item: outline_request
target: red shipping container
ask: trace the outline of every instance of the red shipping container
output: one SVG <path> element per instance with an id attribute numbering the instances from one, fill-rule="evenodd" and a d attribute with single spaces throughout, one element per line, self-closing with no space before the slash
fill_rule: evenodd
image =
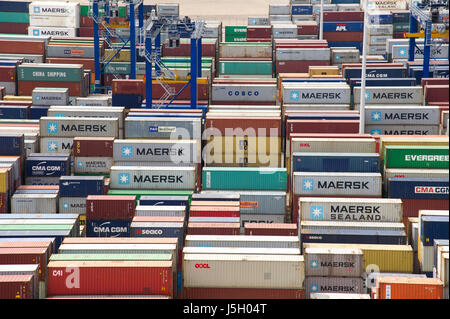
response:
<path id="1" fill-rule="evenodd" d="M 18 23 L 4 22 L 0 22 L 0 33 L 7 34 L 24 34 L 28 35 L 28 30 L 29 24 L 27 23 Z"/>
<path id="2" fill-rule="evenodd" d="M 8 193 L 0 193 L 0 213 L 9 213 L 9 212 L 8 197 L 9 199 Z"/>
<path id="3" fill-rule="evenodd" d="M 317 24 L 315 25 L 308 23 L 297 22 L 297 34 L 300 35 L 317 35 L 319 32 L 318 26 Z"/>
<path id="4" fill-rule="evenodd" d="M 289 140 L 291 133 L 353 133 L 357 134 L 359 131 L 359 120 L 296 120 L 288 119 L 286 122 L 286 136 Z"/>
<path id="5" fill-rule="evenodd" d="M 421 85 L 424 89 L 426 85 L 449 85 L 449 78 L 422 78 L 421 81 Z"/>
<path id="6" fill-rule="evenodd" d="M 28 54 L 45 55 L 45 42 L 37 40 L 30 41 L 10 40 L 0 40 L 0 53 L 13 53 L 11 54 L 17 53 Z"/>
<path id="7" fill-rule="evenodd" d="M 288 289 L 270 289 L 248 288 L 183 288 L 183 298 L 186 299 L 305 299 L 305 295 L 304 290 Z"/>
<path id="8" fill-rule="evenodd" d="M 16 189 L 19 190 L 59 190 L 59 185 L 21 185 Z"/>
<path id="9" fill-rule="evenodd" d="M 262 42 L 267 43 L 269 43 L 273 40 L 270 38 L 247 38 L 247 42 L 252 43 Z"/>
<path id="10" fill-rule="evenodd" d="M 309 66 L 329 66 L 331 61 L 327 60 L 323 60 L 321 61 L 277 61 L 276 64 L 276 73 L 308 73 L 309 71 Z"/>
<path id="11" fill-rule="evenodd" d="M 105 178 L 104 189 L 104 194 L 107 195 L 109 191 L 110 183 L 110 178 Z"/>
<path id="12" fill-rule="evenodd" d="M 131 221 L 135 215 L 136 201 L 136 196 L 106 195 L 89 195 L 86 199 L 86 220 L 127 220 Z"/>
<path id="13" fill-rule="evenodd" d="M 144 81 L 139 79 L 114 79 L 112 82 L 112 94 L 130 94 L 145 95 L 145 90 Z"/>
<path id="14" fill-rule="evenodd" d="M 80 27 L 79 32 L 80 37 L 93 37 L 94 35 L 94 28 L 92 27 Z"/>
<path id="15" fill-rule="evenodd" d="M 376 280 L 377 299 L 443 299 L 443 293 L 444 283 L 438 278 L 422 278 L 400 277 L 385 277 L 379 276 Z"/>
<path id="16" fill-rule="evenodd" d="M 50 247 L 45 248 L 41 247 L 37 247 L 35 248 L 0 248 L 0 264 L 39 264 L 39 275 L 40 281 L 45 281 L 48 260 L 50 255 L 49 251 Z"/>
<path id="17" fill-rule="evenodd" d="M 326 22 L 350 21 L 364 21 L 364 11 L 324 11 L 323 14 L 323 21 Z"/>
<path id="18" fill-rule="evenodd" d="M 32 104 L 32 102 L 20 101 L 10 101 L 0 100 L 0 104 L 1 106 L 5 105 L 22 106 L 31 106 Z"/>
<path id="19" fill-rule="evenodd" d="M 85 157 L 113 157 L 113 150 L 114 138 L 102 137 L 75 137 L 73 140 L 73 152 L 74 156 Z"/>
<path id="20" fill-rule="evenodd" d="M 403 205 L 403 217 L 419 217 L 419 210 L 449 210 L 449 200 L 427 199 L 402 199 Z"/>
<path id="21" fill-rule="evenodd" d="M 249 135 L 249 132 L 245 132 L 247 130 L 251 131 L 253 129 L 255 136 L 261 136 L 260 134 L 265 133 L 264 137 L 265 136 L 281 137 L 281 119 L 277 117 L 248 117 L 244 118 L 240 117 L 226 117 L 208 116 L 207 114 L 206 120 L 205 129 L 212 128 L 219 130 L 222 135 L 227 137 L 227 129 L 232 129 L 239 128 L 243 130 L 245 134 L 237 134 L 237 132 L 233 132 L 235 136 L 240 136 Z M 266 129 L 260 133 L 258 129 Z"/>
<path id="22" fill-rule="evenodd" d="M 18 81 L 18 95 L 27 96 L 31 96 L 33 89 L 37 87 L 56 88 L 69 88 L 69 96 L 76 96 L 78 97 L 83 96 L 82 82 L 65 82 L 49 81 L 45 82 L 41 81 Z"/>
<path id="23" fill-rule="evenodd" d="M 403 39 L 404 37 L 404 32 L 394 32 L 393 35 L 393 39 Z"/>
<path id="24" fill-rule="evenodd" d="M 56 262 L 52 261 L 48 265 L 47 292 L 48 296 L 62 295 L 164 295 L 173 296 L 174 286 L 173 269 L 173 265 L 172 261 L 81 261 L 83 262 L 69 261 L 65 262 L 61 261 Z M 67 282 L 74 282 L 73 286 L 67 285 Z M 75 266 L 78 275 L 74 278 Z"/>
<path id="25" fill-rule="evenodd" d="M 0 82 L 16 82 L 16 66 L 0 66 Z"/>
<path id="26" fill-rule="evenodd" d="M 84 70 L 89 70 L 93 73 L 95 70 L 95 61 L 94 59 L 84 58 L 46 58 L 46 63 L 63 64 L 82 64 Z"/>
<path id="27" fill-rule="evenodd" d="M 261 223 L 244 223 L 244 229 L 245 235 L 252 235 L 275 236 L 297 236 L 298 234 L 297 224 L 293 223 L 273 223 L 269 224 Z"/>
<path id="28" fill-rule="evenodd" d="M 424 96 L 426 103 L 431 102 L 449 102 L 449 85 L 431 85 L 429 84 L 424 87 Z"/>
<path id="29" fill-rule="evenodd" d="M 193 217 L 240 217 L 240 207 L 210 206 L 191 206 L 190 209 L 190 216 Z"/>
<path id="30" fill-rule="evenodd" d="M 56 250 L 56 245 L 54 240 L 44 240 L 41 238 L 35 238 L 36 241 L 18 241 L 4 242 L 0 242 L 0 248 L 18 249 L 27 248 L 41 248 L 48 249 L 48 253 L 46 257 L 47 259 L 48 260 L 53 252 Z"/>
<path id="31" fill-rule="evenodd" d="M 190 41 L 189 43 L 183 42 L 182 44 L 181 42 L 179 47 L 175 48 L 168 48 L 168 42 L 167 42 L 163 44 L 162 49 L 162 56 L 166 57 L 169 56 L 177 56 L 190 57 Z M 208 43 L 202 42 L 202 57 L 211 57 L 215 58 L 216 56 L 216 43 L 212 43 L 210 42 Z"/>
<path id="32" fill-rule="evenodd" d="M 324 32 L 323 34 L 323 38 L 329 41 L 347 41 L 362 42 L 363 40 L 363 32 Z"/>
<path id="33" fill-rule="evenodd" d="M 250 38 L 271 38 L 272 33 L 272 29 L 271 26 L 248 26 L 247 29 L 247 39 Z"/>
<path id="34" fill-rule="evenodd" d="M 32 292 L 33 284 L 32 286 L 33 275 L 0 275 L 0 299 L 33 299 L 33 290 Z"/>
<path id="35" fill-rule="evenodd" d="M 209 83 L 197 83 L 197 100 L 209 100 Z M 158 81 L 152 81 L 152 99 L 158 99 L 164 96 L 167 93 Z M 186 81 L 180 81 L 172 82 L 168 81 L 167 84 L 175 89 L 176 94 L 186 85 Z M 178 95 L 177 99 L 184 100 L 190 100 L 190 84 L 188 84 L 186 88 Z"/>
<path id="36" fill-rule="evenodd" d="M 179 222 L 184 223 L 185 221 L 185 217 L 181 216 L 135 216 L 132 221 L 135 222 Z"/>
<path id="37" fill-rule="evenodd" d="M 187 229 L 187 234 L 192 235 L 240 235 L 240 223 L 208 223 L 194 222 L 196 223 L 189 222 Z"/>
<path id="38" fill-rule="evenodd" d="M 106 86 L 112 86 L 112 83 L 115 78 L 116 80 L 116 77 L 120 79 L 125 79 L 129 78 L 129 75 L 123 74 L 119 74 L 115 75 L 111 74 L 104 74 L 103 77 L 103 85 Z"/>

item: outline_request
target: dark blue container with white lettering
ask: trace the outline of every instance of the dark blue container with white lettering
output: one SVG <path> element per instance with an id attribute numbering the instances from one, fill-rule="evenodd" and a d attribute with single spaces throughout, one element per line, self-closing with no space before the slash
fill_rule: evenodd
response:
<path id="1" fill-rule="evenodd" d="M 438 65 L 430 64 L 429 76 L 427 77 L 442 78 L 448 78 L 449 76 L 449 66 L 447 65 Z M 423 66 L 421 65 L 413 65 L 415 66 L 410 66 L 408 70 L 408 76 L 416 78 L 417 81 L 420 82 L 423 76 Z"/>
<path id="2" fill-rule="evenodd" d="M 26 177 L 58 177 L 63 176 L 70 175 L 70 156 L 44 156 L 40 157 L 36 156 L 37 157 L 28 157 L 25 162 L 26 172 Z"/>
<path id="3" fill-rule="evenodd" d="M 340 22 L 324 22 L 323 25 L 323 32 L 363 32 L 364 24 L 363 22 L 351 22 L 344 21 Z"/>
<path id="4" fill-rule="evenodd" d="M 421 236 L 420 240 L 421 240 L 424 246 L 433 246 L 434 240 L 439 239 L 449 239 L 449 216 L 422 216 L 420 223 L 421 231 Z"/>
<path id="5" fill-rule="evenodd" d="M 368 230 L 348 229 L 343 228 L 334 230 L 324 229 L 305 229 L 301 230 L 301 243 L 330 243 L 353 244 L 370 244 L 393 245 L 406 245 L 406 233 L 402 230 Z"/>
<path id="6" fill-rule="evenodd" d="M 0 12 L 14 12 L 29 13 L 29 4 L 33 1 L 9 1 L 4 0 L 0 1 Z"/>
<path id="7" fill-rule="evenodd" d="M 416 82 L 416 78 L 369 78 L 371 79 L 366 79 L 366 86 L 376 87 L 387 86 L 391 87 L 398 86 L 416 86 L 417 80 Z M 349 80 L 349 84 L 352 90 L 355 87 L 360 87 L 361 85 L 361 79 L 359 78 L 352 78 Z"/>
<path id="8" fill-rule="evenodd" d="M 60 197 L 86 197 L 90 195 L 104 195 L 105 191 L 104 176 L 62 176 L 59 181 L 60 193 Z"/>
<path id="9" fill-rule="evenodd" d="M 374 78 L 405 78 L 406 74 L 406 67 L 401 68 L 397 67 L 396 68 L 378 67 L 367 67 L 366 71 L 367 79 Z M 360 79 L 362 72 L 362 68 L 358 67 L 353 67 L 349 68 L 344 68 L 344 78 L 349 79 Z M 409 76 L 412 77 L 414 76 Z"/>
<path id="10" fill-rule="evenodd" d="M 130 226 L 131 222 L 127 220 L 86 220 L 86 236 L 89 237 L 130 237 Z"/>
<path id="11" fill-rule="evenodd" d="M 49 106 L 31 106 L 29 109 L 29 119 L 39 119 L 42 117 L 43 117 L 47 116 L 48 110 L 51 107 Z"/>
<path id="12" fill-rule="evenodd" d="M 410 12 L 408 11 L 404 11 L 406 12 L 393 12 L 392 14 L 393 24 L 400 23 L 409 23 L 410 19 Z"/>
<path id="13" fill-rule="evenodd" d="M 24 134 L 14 133 L 0 133 L 0 155 L 11 156 L 22 156 L 24 153 Z"/>
<path id="14" fill-rule="evenodd" d="M 142 105 L 143 100 L 143 96 L 142 95 L 134 94 L 116 94 L 112 95 L 112 106 L 122 106 L 128 109 L 131 108 L 140 108 Z"/>
<path id="15" fill-rule="evenodd" d="M 334 4 L 360 4 L 360 1 L 362 0 L 331 0 L 331 3 Z"/>
<path id="16" fill-rule="evenodd" d="M 293 172 L 350 172 L 373 173 L 379 172 L 379 154 L 338 153 L 299 153 L 295 152 L 292 157 Z"/>
<path id="17" fill-rule="evenodd" d="M 16 106 L 8 105 L 6 106 L 0 106 L 0 119 L 28 119 L 28 112 L 29 106 Z"/>
<path id="18" fill-rule="evenodd" d="M 445 178 L 388 178 L 389 187 L 388 188 L 389 191 L 388 198 L 413 199 L 441 199 L 448 200 L 449 196 L 449 180 Z"/>
<path id="19" fill-rule="evenodd" d="M 335 47 L 356 47 L 361 53 L 362 51 L 362 42 L 356 41 L 328 41 L 328 45 L 330 48 Z"/>
<path id="20" fill-rule="evenodd" d="M 180 248 L 183 242 L 184 230 L 184 223 L 178 222 L 131 222 L 131 237 L 145 237 L 178 238 Z"/>
<path id="21" fill-rule="evenodd" d="M 291 14 L 294 15 L 312 15 L 313 13 L 313 6 L 311 5 L 306 4 L 304 5 L 291 5 Z"/>

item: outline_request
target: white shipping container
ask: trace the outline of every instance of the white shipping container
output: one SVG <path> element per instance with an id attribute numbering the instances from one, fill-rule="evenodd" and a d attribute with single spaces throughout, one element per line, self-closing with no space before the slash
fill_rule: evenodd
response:
<path id="1" fill-rule="evenodd" d="M 44 63 L 44 57 L 43 55 L 27 54 L 17 54 L 1 53 L 0 55 L 0 59 L 4 58 L 4 57 L 16 59 L 23 59 L 23 63 Z M 40 40 L 42 39 L 40 36 Z"/>
<path id="2" fill-rule="evenodd" d="M 350 104 L 286 104 L 282 103 L 285 108 L 285 110 L 293 111 L 294 110 L 350 110 Z"/>
<path id="3" fill-rule="evenodd" d="M 392 35 L 369 35 L 367 38 L 367 43 L 365 44 L 371 45 L 375 45 L 375 46 L 379 45 L 380 46 L 384 46 L 387 40 L 392 38 Z"/>
<path id="4" fill-rule="evenodd" d="M 76 104 L 74 105 L 81 106 L 111 106 L 111 98 L 107 96 L 89 96 L 87 97 L 77 97 L 76 100 Z"/>
<path id="5" fill-rule="evenodd" d="M 229 247 L 252 248 L 300 248 L 300 245 L 298 236 L 264 236 L 242 235 L 186 235 L 185 240 L 185 247 Z"/>
<path id="6" fill-rule="evenodd" d="M 58 213 L 63 214 L 78 214 L 85 215 L 86 211 L 86 198 L 84 197 L 63 197 L 59 198 L 59 208 Z"/>
<path id="7" fill-rule="evenodd" d="M 414 124 L 410 125 L 365 125 L 365 132 L 374 135 L 439 135 L 439 125 L 427 125 Z"/>
<path id="8" fill-rule="evenodd" d="M 73 138 L 69 138 L 49 137 L 41 137 L 40 140 L 40 150 L 41 152 L 52 153 L 56 153 L 71 154 L 73 143 Z"/>
<path id="9" fill-rule="evenodd" d="M 311 293 L 310 295 L 310 299 L 362 299 L 371 299 L 370 294 L 356 294 L 336 293 Z"/>
<path id="10" fill-rule="evenodd" d="M 306 299 L 310 299 L 310 293 L 322 293 L 327 292 L 342 293 L 361 294 L 365 293 L 364 282 L 362 278 L 330 277 L 306 277 L 304 285 Z"/>
<path id="11" fill-rule="evenodd" d="M 307 221 L 300 221 L 300 228 L 310 230 L 329 230 L 331 231 L 339 229 L 343 229 L 374 230 L 391 230 L 400 231 L 405 230 L 405 225 L 401 222 L 364 222 L 336 221 L 330 221 L 312 220 Z"/>
<path id="12" fill-rule="evenodd" d="M 293 24 L 289 24 L 285 23 L 281 24 L 282 23 L 275 23 L 277 24 L 272 24 L 272 32 L 273 38 L 281 39 L 286 38 L 296 38 L 298 33 L 298 29 L 297 25 Z M 273 21 L 273 16 L 270 16 L 271 22 L 276 20 L 274 20 Z M 290 21 L 290 16 L 285 16 L 289 19 L 287 20 Z"/>
<path id="13" fill-rule="evenodd" d="M 195 190 L 196 180 L 195 167 L 187 167 L 161 166 L 157 167 L 147 166 L 113 166 L 111 169 L 111 178 L 110 189 L 161 189 L 166 190 L 170 189 L 191 190 Z"/>
<path id="14" fill-rule="evenodd" d="M 359 249 L 349 249 L 327 248 L 307 248 L 304 250 L 305 272 L 305 276 L 334 277 L 361 277 L 363 273 L 364 262 L 363 257 L 363 252 Z"/>
<path id="15" fill-rule="evenodd" d="M 138 205 L 136 208 L 136 212 L 135 215 L 138 216 L 171 216 L 184 217 L 186 214 L 186 207 L 184 206 L 160 206 L 162 205 L 154 206 L 142 206 Z"/>
<path id="16" fill-rule="evenodd" d="M 67 117 L 41 117 L 40 122 L 40 135 L 44 137 L 99 137 L 113 137 L 118 138 L 119 130 L 117 118 L 101 118 L 79 117 L 75 118 Z"/>
<path id="17" fill-rule="evenodd" d="M 56 214 L 58 210 L 58 194 L 14 194 L 11 198 L 11 214 L 17 213 L 42 214 Z"/>
<path id="18" fill-rule="evenodd" d="M 38 153 L 39 151 L 39 141 L 35 140 L 25 139 L 24 142 L 25 147 L 26 151 L 26 157 L 27 157 L 32 153 Z"/>
<path id="19" fill-rule="evenodd" d="M 419 227 L 418 223 L 412 223 L 412 241 L 411 245 L 413 249 L 413 250 L 416 254 L 418 251 L 418 242 L 419 240 L 418 235 L 419 231 Z"/>
<path id="20" fill-rule="evenodd" d="M 52 27 L 36 26 L 30 26 L 28 29 L 28 35 L 31 36 L 42 36 L 63 37 L 77 37 L 78 35 L 78 28 L 64 27 L 60 27 L 56 26 Z"/>
<path id="21" fill-rule="evenodd" d="M 350 104 L 350 99 L 351 93 L 350 86 L 346 85 L 334 86 L 329 85 L 325 86 L 321 86 L 309 87 L 302 84 L 288 85 L 285 83 L 282 84 L 283 102 L 293 104 Z"/>
<path id="22" fill-rule="evenodd" d="M 221 43 L 219 47 L 219 56 L 222 58 L 272 58 L 272 44 L 264 45 L 256 45 L 251 43 L 243 44 Z"/>
<path id="23" fill-rule="evenodd" d="M 71 16 L 73 17 L 80 16 L 80 4 L 76 2 L 50 1 L 32 1 L 29 6 L 29 14 L 45 16 L 67 17 Z"/>
<path id="24" fill-rule="evenodd" d="M 212 93 L 212 101 L 251 101 L 249 102 L 258 101 L 271 103 L 276 102 L 277 92 L 277 88 L 276 84 L 258 84 L 213 84 L 211 89 Z"/>
<path id="25" fill-rule="evenodd" d="M 319 61 L 317 60 L 329 61 L 331 57 L 331 48 L 281 48 L 276 50 L 276 60 L 279 61 Z"/>
<path id="26" fill-rule="evenodd" d="M 289 15 L 291 14 L 289 5 L 285 5 L 269 4 L 269 15 Z"/>
<path id="27" fill-rule="evenodd" d="M 202 123 L 200 118 L 185 118 L 163 117 L 127 117 L 125 120 L 125 129 L 126 139 L 139 138 L 160 138 L 177 139 L 181 137 L 184 139 L 201 139 L 202 135 Z"/>
<path id="28" fill-rule="evenodd" d="M 448 286 L 449 284 L 449 254 L 447 251 L 446 253 L 442 253 L 440 256 L 439 265 L 439 272 L 438 270 L 439 277 L 444 284 L 444 286 Z"/>
<path id="29" fill-rule="evenodd" d="M 431 46 L 430 55 L 435 59 L 444 59 L 449 56 L 449 44 L 442 44 L 440 45 Z M 392 45 L 392 59 L 409 59 L 409 45 Z M 422 44 L 415 48 L 414 59 L 424 59 L 423 51 L 424 53 L 424 45 Z"/>
<path id="30" fill-rule="evenodd" d="M 381 197 L 382 193 L 382 177 L 380 173 L 329 173 L 315 172 L 311 173 L 301 172 L 295 172 L 293 182 L 295 195 L 312 196 L 324 196 L 369 197 Z"/>
<path id="31" fill-rule="evenodd" d="M 210 255 L 204 254 L 185 254 L 183 261 L 183 287 L 244 288 L 289 289 L 302 289 L 304 277 L 304 265 L 303 256 L 277 255 L 244 255 L 214 254 Z"/>
<path id="32" fill-rule="evenodd" d="M 78 117 L 101 118 L 117 118 L 119 130 L 124 128 L 124 124 L 125 112 L 125 108 L 116 106 L 114 107 L 99 107 L 83 108 L 79 108 L 76 106 L 60 106 L 52 105 L 48 111 L 47 116 L 52 117 Z"/>
<path id="33" fill-rule="evenodd" d="M 432 246 L 424 246 L 421 240 L 420 239 L 420 230 L 419 232 L 418 245 L 420 268 L 421 272 L 431 272 L 433 271 L 434 261 L 434 247 Z M 419 226 L 419 231 L 420 229 L 420 224 Z"/>
<path id="34" fill-rule="evenodd" d="M 53 27 L 76 28 L 80 28 L 80 16 L 68 16 L 64 17 L 56 16 L 44 16 L 32 14 L 29 17 L 29 25 L 33 27 Z"/>
<path id="35" fill-rule="evenodd" d="M 392 104 L 421 105 L 423 102 L 423 90 L 421 86 L 416 86 L 408 87 L 372 87 L 366 88 L 366 93 L 365 100 L 366 104 L 377 104 L 388 105 Z M 354 87 L 354 101 L 360 101 L 361 87 Z"/>
<path id="36" fill-rule="evenodd" d="M 291 21 L 291 15 L 269 15 L 269 24 L 273 26 L 273 25 L 278 24 L 289 24 Z"/>
<path id="37" fill-rule="evenodd" d="M 291 138 L 291 154 L 295 152 L 301 152 L 305 153 L 316 152 L 341 153 L 376 153 L 376 140 L 371 138 L 298 138 Z"/>
<path id="38" fill-rule="evenodd" d="M 74 157 L 74 174 L 86 173 L 90 173 L 109 174 L 111 168 L 114 164 L 114 161 L 112 157 Z"/>
<path id="39" fill-rule="evenodd" d="M 120 243 L 108 244 L 68 244 L 62 243 L 58 250 L 58 253 L 63 254 L 103 254 L 107 253 L 112 254 L 128 254 L 132 253 L 151 254 L 149 253 L 158 254 L 170 254 L 176 258 L 176 254 L 177 244 L 124 244 Z"/>
<path id="40" fill-rule="evenodd" d="M 439 125 L 440 119 L 440 108 L 437 106 L 393 105 L 389 106 L 369 105 L 364 108 L 366 109 L 365 116 L 365 123 L 369 125 L 371 124 L 375 125 L 384 124 L 392 125 L 407 124 L 436 125 Z"/>
<path id="41" fill-rule="evenodd" d="M 254 26 L 269 25 L 269 21 L 268 17 L 248 17 L 248 26 Z"/>
<path id="42" fill-rule="evenodd" d="M 408 4 L 412 1 L 398 0 L 367 0 L 367 8 L 371 11 L 386 10 L 395 9 L 404 10 L 408 8 Z"/>
<path id="43" fill-rule="evenodd" d="M 368 28 L 369 35 L 371 36 L 390 35 L 392 38 L 393 30 L 393 25 L 388 25 L 385 24 L 381 25 L 369 25 Z"/>
<path id="44" fill-rule="evenodd" d="M 339 3 L 341 4 L 337 4 L 337 11 L 345 12 L 352 11 L 360 11 L 361 9 L 360 4 L 358 3 Z"/>

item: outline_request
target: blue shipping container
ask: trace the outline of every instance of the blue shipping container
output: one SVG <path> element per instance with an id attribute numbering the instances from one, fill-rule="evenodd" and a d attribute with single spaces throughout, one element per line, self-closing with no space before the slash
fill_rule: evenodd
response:
<path id="1" fill-rule="evenodd" d="M 424 246 L 433 246 L 434 240 L 439 239 L 449 239 L 449 216 L 422 216 L 420 223 L 421 231 L 421 240 Z"/>
<path id="2" fill-rule="evenodd" d="M 392 68 L 380 67 L 367 67 L 366 72 L 368 78 L 406 78 L 406 67 L 400 68 L 396 67 L 396 68 L 390 67 Z M 345 68 L 344 73 L 344 78 L 349 79 L 360 79 L 362 72 L 362 68 L 358 67 L 352 67 L 350 68 Z"/>
<path id="3" fill-rule="evenodd" d="M 46 157 L 28 157 L 25 162 L 26 170 L 26 177 L 57 177 L 70 175 L 70 161 L 69 156 L 63 157 L 60 156 L 56 157 L 44 156 Z"/>
<path id="4" fill-rule="evenodd" d="M 416 82 L 416 78 L 369 78 L 371 79 L 366 79 L 366 86 L 378 87 L 383 86 L 416 86 L 417 80 Z M 359 78 L 352 78 L 349 80 L 349 84 L 353 90 L 353 87 L 360 87 L 361 85 L 361 79 Z"/>
<path id="5" fill-rule="evenodd" d="M 29 4 L 33 1 L 2 1 L 4 0 L 0 1 L 0 12 L 14 12 L 29 13 Z"/>
<path id="6" fill-rule="evenodd" d="M 139 205 L 144 206 L 184 206 L 189 207 L 189 197 L 187 196 L 141 196 L 139 201 Z"/>
<path id="7" fill-rule="evenodd" d="M 361 53 L 362 51 L 362 47 L 363 43 L 362 42 L 354 41 L 328 41 L 328 44 L 329 48 L 336 47 L 356 47 Z"/>
<path id="8" fill-rule="evenodd" d="M 378 14 L 374 13 L 369 15 L 368 20 L 370 24 L 378 24 L 382 25 L 391 24 L 393 23 L 393 19 L 392 14 Z"/>
<path id="9" fill-rule="evenodd" d="M 6 106 L 0 106 L 0 119 L 28 119 L 28 106 L 13 106 L 10 105 Z"/>
<path id="10" fill-rule="evenodd" d="M 449 68 L 448 66 L 436 65 L 430 64 L 429 72 L 429 76 L 427 77 L 436 78 L 449 78 Z M 423 76 L 423 66 L 418 65 L 420 66 L 410 66 L 408 70 L 408 76 L 411 77 L 416 78 L 418 84 L 421 80 Z"/>
<path id="11" fill-rule="evenodd" d="M 24 154 L 24 136 L 23 134 L 11 133 L 0 133 L 0 155 L 9 156 L 20 156 Z"/>
<path id="12" fill-rule="evenodd" d="M 104 195 L 105 189 L 104 180 L 104 176 L 62 176 L 59 181 L 60 193 L 60 197 L 86 197 L 89 195 Z"/>
<path id="13" fill-rule="evenodd" d="M 291 5 L 291 11 L 292 15 L 312 15 L 313 13 L 313 6 L 311 5 L 306 4 L 304 5 Z"/>
<path id="14" fill-rule="evenodd" d="M 348 22 L 344 21 L 342 22 L 324 22 L 323 25 L 323 32 L 363 32 L 364 27 L 364 23 L 362 22 Z"/>
<path id="15" fill-rule="evenodd" d="M 388 198 L 413 199 L 435 199 L 448 200 L 449 192 L 449 180 L 445 178 L 389 178 L 388 182 L 389 184 L 389 191 Z"/>
<path id="16" fill-rule="evenodd" d="M 142 223 L 133 223 L 130 227 L 130 237 L 149 237 L 172 238 L 178 238 L 178 246 L 182 247 L 183 240 L 184 236 L 184 223 L 175 223 L 169 222 L 165 223 L 155 222 L 148 222 Z M 162 227 L 157 224 L 167 224 L 168 227 Z"/>
<path id="17" fill-rule="evenodd" d="M 86 236 L 89 237 L 130 237 L 130 226 L 131 222 L 126 220 L 86 220 Z"/>
<path id="18" fill-rule="evenodd" d="M 142 105 L 143 100 L 143 96 L 142 95 L 134 94 L 115 94 L 113 95 L 112 96 L 112 106 L 122 106 L 126 108 L 140 108 Z"/>
<path id="19" fill-rule="evenodd" d="M 49 106 L 31 106 L 29 109 L 29 119 L 38 119 L 38 120 L 42 117 L 43 117 L 47 116 L 48 110 L 51 107 Z"/>
<path id="20" fill-rule="evenodd" d="M 410 12 L 408 11 L 404 12 L 393 12 L 392 14 L 392 18 L 393 24 L 400 23 L 409 23 L 410 21 Z"/>
<path id="21" fill-rule="evenodd" d="M 336 153 L 331 154 L 327 153 L 293 153 L 292 165 L 294 172 L 363 172 L 367 173 L 372 172 L 372 173 L 379 172 L 379 154 Z"/>

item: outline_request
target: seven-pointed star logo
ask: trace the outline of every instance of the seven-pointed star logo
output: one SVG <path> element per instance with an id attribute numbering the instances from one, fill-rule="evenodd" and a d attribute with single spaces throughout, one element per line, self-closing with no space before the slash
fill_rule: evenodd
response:
<path id="1" fill-rule="evenodd" d="M 130 183 L 130 174 L 128 173 L 120 173 L 118 176 L 119 184 L 122 185 L 126 185 Z"/>
<path id="2" fill-rule="evenodd" d="M 290 94 L 290 99 L 294 101 L 299 101 L 300 95 L 299 91 L 292 91 Z"/>
<path id="3" fill-rule="evenodd" d="M 368 91 L 366 91 L 365 96 L 365 100 L 367 100 L 365 101 L 370 100 L 370 92 Z"/>
<path id="4" fill-rule="evenodd" d="M 55 122 L 49 122 L 47 125 L 47 129 L 48 133 L 58 133 L 58 124 Z"/>
<path id="5" fill-rule="evenodd" d="M 78 162 L 78 167 L 83 167 L 83 165 L 84 167 L 83 162 Z"/>
<path id="6" fill-rule="evenodd" d="M 319 264 L 317 260 L 312 260 L 310 263 L 311 268 L 318 268 Z"/>
<path id="7" fill-rule="evenodd" d="M 58 147 L 58 143 L 54 141 L 50 141 L 49 143 L 48 141 L 48 151 L 56 151 L 56 150 Z"/>
<path id="8" fill-rule="evenodd" d="M 399 55 L 403 57 L 406 56 L 407 50 L 405 49 L 400 49 L 399 51 Z"/>
<path id="9" fill-rule="evenodd" d="M 68 203 L 64 203 L 63 206 L 64 209 L 68 209 L 69 208 L 69 204 Z"/>
<path id="10" fill-rule="evenodd" d="M 382 131 L 379 129 L 372 129 L 371 132 L 372 135 L 382 135 Z"/>
<path id="11" fill-rule="evenodd" d="M 318 290 L 318 285 L 316 284 L 311 284 L 310 288 L 311 292 L 317 292 Z"/>
<path id="12" fill-rule="evenodd" d="M 323 207 L 321 206 L 311 206 L 310 209 L 310 218 L 313 219 L 323 219 Z"/>
<path id="13" fill-rule="evenodd" d="M 371 113 L 371 117 L 372 121 L 379 122 L 377 121 L 381 121 L 382 117 L 382 116 L 381 112 L 380 112 L 376 111 L 378 112 L 373 112 Z"/>
<path id="14" fill-rule="evenodd" d="M 132 147 L 130 146 L 123 146 L 121 151 L 122 153 L 122 157 L 132 157 L 133 153 L 132 151 Z"/>
<path id="15" fill-rule="evenodd" d="M 314 186 L 314 180 L 312 179 L 303 179 L 303 183 L 302 187 L 304 191 L 309 191 L 313 190 Z"/>

